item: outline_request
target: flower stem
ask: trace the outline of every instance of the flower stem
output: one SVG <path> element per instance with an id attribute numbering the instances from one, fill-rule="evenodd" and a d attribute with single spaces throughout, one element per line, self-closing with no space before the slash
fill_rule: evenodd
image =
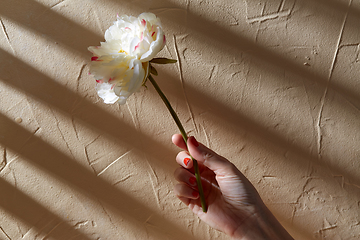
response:
<path id="1" fill-rule="evenodd" d="M 168 109 L 178 127 L 185 142 L 187 144 L 188 137 L 177 115 L 173 109 L 170 103 L 166 97 L 157 84 L 153 77 L 149 74 L 148 78 L 158 93 Z M 201 181 L 201 178 L 197 161 L 190 155 L 190 156 L 193 161 L 194 170 L 198 188 L 203 212 L 207 212 L 207 208 L 205 198 Z"/>

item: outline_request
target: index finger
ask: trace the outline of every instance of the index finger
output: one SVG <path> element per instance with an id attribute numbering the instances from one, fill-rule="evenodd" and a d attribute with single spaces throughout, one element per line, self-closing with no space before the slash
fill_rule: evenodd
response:
<path id="1" fill-rule="evenodd" d="M 187 149 L 188 151 L 187 146 L 181 134 L 174 134 L 172 137 L 172 141 L 174 144 L 182 149 L 187 151 Z"/>

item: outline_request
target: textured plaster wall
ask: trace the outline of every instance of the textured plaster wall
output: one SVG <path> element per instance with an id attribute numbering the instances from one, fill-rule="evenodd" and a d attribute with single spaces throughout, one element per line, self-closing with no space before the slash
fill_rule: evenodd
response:
<path id="1" fill-rule="evenodd" d="M 229 239 L 224 235 L 211 229 L 195 217 L 173 194 L 175 159 L 178 149 L 171 144 L 171 136 L 178 131 L 165 107 L 151 85 L 132 96 L 124 106 L 103 104 L 94 90 L 95 82 L 88 74 L 90 56 L 87 47 L 103 41 L 103 34 L 119 14 L 138 15 L 149 10 L 161 17 L 167 38 L 167 45 L 159 56 L 178 59 L 178 64 L 158 67 L 159 75 L 156 79 L 178 113 L 188 133 L 235 163 L 254 184 L 265 202 L 295 239 L 360 239 L 360 233 L 360 55 L 360 0 L 223 0 L 219 1 L 201 0 L 0 0 L 0 239 L 54 239 L 58 240 L 95 239 Z"/>

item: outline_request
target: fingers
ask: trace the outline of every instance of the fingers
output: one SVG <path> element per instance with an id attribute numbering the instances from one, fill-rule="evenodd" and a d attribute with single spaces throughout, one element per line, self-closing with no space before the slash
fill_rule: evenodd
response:
<path id="1" fill-rule="evenodd" d="M 190 203 L 190 200 L 199 198 L 199 194 L 197 190 L 197 185 L 195 176 L 190 172 L 182 167 L 179 168 L 178 167 L 174 173 L 175 179 L 179 182 L 174 188 L 174 192 L 177 197 L 184 203 L 187 205 Z"/>
<path id="2" fill-rule="evenodd" d="M 187 150 L 187 147 L 185 143 L 181 134 L 174 134 L 172 137 L 172 142 L 177 146 L 183 149 L 183 150 Z"/>
<path id="3" fill-rule="evenodd" d="M 192 157 L 207 167 L 211 170 L 215 172 L 216 175 L 225 175 L 230 173 L 229 171 L 238 173 L 235 166 L 225 158 L 217 154 L 213 151 L 202 144 L 197 142 L 197 140 L 193 137 L 189 137 L 187 141 L 187 146 L 184 141 L 181 134 L 175 134 L 172 138 L 173 143 L 177 146 L 185 150 L 189 151 Z M 188 169 L 190 169 L 193 165 L 192 161 L 187 152 L 180 152 L 176 158 L 176 161 L 182 166 Z"/>
<path id="4" fill-rule="evenodd" d="M 236 171 L 236 167 L 233 164 L 223 157 L 215 153 L 215 152 L 201 144 L 201 143 L 196 142 L 198 141 L 193 137 L 189 137 L 187 141 L 187 147 L 189 152 L 193 158 L 207 167 L 211 170 L 215 172 L 216 175 L 227 175 Z"/>
<path id="5" fill-rule="evenodd" d="M 187 152 L 183 151 L 179 153 L 178 154 L 176 157 L 176 162 L 180 165 L 187 169 L 191 169 L 193 165 L 193 160 L 192 162 L 191 158 Z"/>
<path id="6" fill-rule="evenodd" d="M 174 186 L 174 192 L 179 199 L 181 200 L 186 204 L 188 204 L 188 200 L 191 199 L 195 199 L 199 198 L 199 193 L 195 190 L 186 184 L 184 183 L 180 183 Z"/>
<path id="7" fill-rule="evenodd" d="M 190 172 L 187 170 L 183 168 L 179 168 L 175 170 L 174 175 L 175 179 L 180 182 L 183 183 L 185 183 L 194 189 L 197 189 L 197 185 L 195 176 Z"/>

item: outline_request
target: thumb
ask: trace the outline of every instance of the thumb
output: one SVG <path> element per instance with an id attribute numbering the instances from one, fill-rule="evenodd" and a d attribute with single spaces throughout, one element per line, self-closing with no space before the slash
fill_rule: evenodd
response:
<path id="1" fill-rule="evenodd" d="M 233 173 L 235 166 L 225 158 L 219 155 L 213 151 L 202 144 L 197 142 L 197 140 L 192 136 L 188 138 L 187 143 L 188 150 L 192 157 L 207 167 L 211 170 L 217 175 L 227 175 L 231 173 Z"/>

